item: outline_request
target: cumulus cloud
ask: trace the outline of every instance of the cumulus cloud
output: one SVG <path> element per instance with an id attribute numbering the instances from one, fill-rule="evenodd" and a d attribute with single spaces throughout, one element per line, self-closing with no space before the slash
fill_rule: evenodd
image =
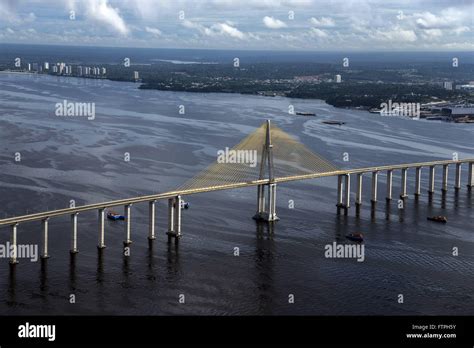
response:
<path id="1" fill-rule="evenodd" d="M 446 28 L 456 26 L 458 26 L 468 20 L 470 20 L 470 14 L 465 12 L 457 9 L 449 8 L 442 11 L 437 15 L 427 11 L 420 13 L 415 13 L 413 16 L 418 27 L 424 29 L 429 29 Z"/>
<path id="2" fill-rule="evenodd" d="M 329 17 L 322 17 L 319 19 L 312 17 L 310 20 L 310 21 L 314 26 L 319 27 L 326 27 L 326 28 L 335 26 L 335 23 L 333 19 Z"/>
<path id="3" fill-rule="evenodd" d="M 162 33 L 158 28 L 148 27 L 148 25 L 145 29 L 145 31 L 152 34 L 156 36 L 161 36 L 162 34 Z"/>
<path id="4" fill-rule="evenodd" d="M 422 34 L 423 38 L 427 40 L 433 40 L 442 37 L 443 33 L 441 29 L 425 29 L 427 30 L 423 30 Z"/>
<path id="5" fill-rule="evenodd" d="M 245 39 L 245 34 L 236 28 L 226 23 L 218 23 L 214 25 L 210 28 L 222 35 L 231 36 L 229 37 L 236 38 L 241 40 Z"/>
<path id="6" fill-rule="evenodd" d="M 208 36 L 213 35 L 213 31 L 209 28 L 199 23 L 190 21 L 186 19 L 180 22 L 185 27 L 189 29 L 194 29 L 201 33 L 201 34 L 206 35 Z"/>
<path id="7" fill-rule="evenodd" d="M 151 47 L 158 44 L 149 37 L 159 38 L 160 45 L 167 47 L 197 48 L 201 47 L 238 49 L 242 48 L 265 49 L 321 49 L 337 47 L 362 50 L 391 49 L 395 42 L 397 49 L 448 49 L 452 47 L 470 49 L 474 27 L 472 20 L 472 7 L 467 0 L 428 0 L 424 2 L 403 0 L 404 20 L 397 20 L 398 7 L 394 8 L 392 0 L 330 0 L 322 7 L 317 0 L 203 0 L 196 1 L 186 0 L 0 0 L 0 35 L 8 41 L 31 43 L 47 43 L 64 42 L 70 44 L 133 46 Z M 72 9 L 76 10 L 77 20 L 72 24 L 66 15 Z M 185 20 L 178 20 L 178 14 L 181 10 L 185 12 Z M 295 21 L 287 17 L 290 10 L 295 12 Z M 35 29 L 37 34 L 27 30 Z"/>
<path id="8" fill-rule="evenodd" d="M 14 10 L 16 1 L 14 0 L 0 0 L 0 18 L 2 19 L 6 19 L 10 16 L 13 15 Z"/>
<path id="9" fill-rule="evenodd" d="M 328 35 L 325 31 L 318 28 L 311 28 L 310 33 L 311 36 L 319 38 L 324 38 L 328 37 Z"/>
<path id="10" fill-rule="evenodd" d="M 272 29 L 278 29 L 287 27 L 286 23 L 280 20 L 279 20 L 272 17 L 266 16 L 263 18 L 263 22 L 266 27 Z"/>
<path id="11" fill-rule="evenodd" d="M 120 15 L 120 12 L 118 8 L 114 8 L 109 4 L 108 0 L 88 0 L 83 4 L 85 4 L 86 12 L 88 17 L 106 25 L 110 28 L 122 34 L 128 34 L 129 30 L 125 22 Z"/>
<path id="12" fill-rule="evenodd" d="M 220 8 L 240 8 L 244 7 L 254 9 L 272 9 L 284 7 L 289 8 L 307 7 L 312 5 L 316 2 L 313 0 L 242 0 L 238 1 L 232 0 L 199 0 L 205 3 L 209 6 Z"/>
<path id="13" fill-rule="evenodd" d="M 461 26 L 456 28 L 455 28 L 451 31 L 457 35 L 460 35 L 466 32 L 469 32 L 471 29 L 467 26 Z"/>
<path id="14" fill-rule="evenodd" d="M 373 33 L 369 34 L 372 38 L 378 41 L 381 41 L 397 43 L 401 42 L 410 43 L 414 42 L 418 39 L 416 33 L 412 30 L 403 29 L 399 27 L 396 27 L 390 30 L 377 30 Z"/>
<path id="15" fill-rule="evenodd" d="M 209 27 L 207 27 L 199 23 L 193 22 L 189 20 L 183 20 L 182 23 L 183 26 L 190 29 L 195 29 L 203 35 L 208 36 L 218 36 L 216 35 L 226 36 L 242 40 L 249 37 L 258 39 L 258 36 L 254 35 L 248 35 L 244 33 L 235 27 L 234 23 L 230 22 L 218 23 L 214 24 Z"/>

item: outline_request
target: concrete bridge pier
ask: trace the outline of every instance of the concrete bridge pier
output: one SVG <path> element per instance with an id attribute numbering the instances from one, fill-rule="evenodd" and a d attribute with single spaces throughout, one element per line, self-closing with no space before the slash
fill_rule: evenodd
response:
<path id="1" fill-rule="evenodd" d="M 279 220 L 279 219 L 276 214 L 276 190 L 277 186 L 274 182 L 268 185 L 269 200 L 268 201 L 268 214 L 265 220 L 269 222 L 275 221 Z"/>
<path id="2" fill-rule="evenodd" d="M 462 166 L 461 168 L 461 163 L 456 163 L 455 181 L 455 186 L 454 184 L 455 190 L 459 190 L 461 187 L 461 172 Z"/>
<path id="3" fill-rule="evenodd" d="M 446 163 L 444 166 L 443 164 L 443 171 L 442 186 L 441 190 L 445 192 L 448 190 L 448 173 L 449 167 Z"/>
<path id="4" fill-rule="evenodd" d="M 72 233 L 71 240 L 71 246 L 70 253 L 73 254 L 78 253 L 77 240 L 77 231 L 78 227 L 77 225 L 78 217 L 78 213 L 73 213 L 75 214 L 71 214 Z"/>
<path id="5" fill-rule="evenodd" d="M 98 222 L 99 236 L 98 247 L 99 249 L 103 249 L 106 247 L 105 242 L 105 210 L 106 209 L 102 208 L 98 210 Z"/>
<path id="6" fill-rule="evenodd" d="M 253 217 L 256 221 L 266 221 L 268 222 L 280 220 L 280 219 L 276 214 L 276 187 L 277 187 L 275 183 L 264 185 L 258 185 L 257 188 L 258 195 L 257 200 L 257 211 Z M 269 188 L 268 189 L 268 199 L 265 198 L 265 187 Z"/>
<path id="7" fill-rule="evenodd" d="M 420 196 L 421 194 L 421 173 L 422 167 L 418 167 L 416 168 L 415 181 L 415 191 L 414 195 L 416 196 Z"/>
<path id="8" fill-rule="evenodd" d="M 177 241 L 181 236 L 181 211 L 182 199 L 179 195 L 175 197 L 168 200 L 168 230 L 167 235 L 169 240 L 174 237 Z"/>
<path id="9" fill-rule="evenodd" d="M 344 206 L 346 209 L 350 208 L 350 174 L 346 174 L 344 180 L 345 178 L 345 197 Z"/>
<path id="10" fill-rule="evenodd" d="M 17 254 L 17 232 L 18 224 L 16 223 L 12 225 L 11 226 L 11 245 L 10 264 L 16 264 L 18 263 Z"/>
<path id="11" fill-rule="evenodd" d="M 430 166 L 429 171 L 429 185 L 428 192 L 432 194 L 433 192 L 434 194 L 435 182 L 435 166 Z"/>
<path id="12" fill-rule="evenodd" d="M 124 206 L 125 226 L 125 239 L 123 243 L 126 246 L 131 244 L 132 243 L 131 236 L 131 208 L 132 204 L 128 204 Z"/>
<path id="13" fill-rule="evenodd" d="M 258 185 L 257 188 L 257 211 L 253 218 L 256 220 L 261 220 L 265 213 L 265 185 Z"/>
<path id="14" fill-rule="evenodd" d="M 43 235 L 42 248 L 41 257 L 42 259 L 46 259 L 49 258 L 48 251 L 48 230 L 49 218 L 46 218 L 42 220 L 42 227 Z"/>
<path id="15" fill-rule="evenodd" d="M 180 195 L 177 195 L 175 199 L 175 208 L 174 231 L 174 237 L 176 238 L 180 238 L 181 236 L 181 215 L 182 203 L 182 199 Z"/>
<path id="16" fill-rule="evenodd" d="M 402 199 L 406 199 L 404 198 L 408 197 L 407 192 L 407 172 L 408 168 L 402 168 L 401 173 L 401 189 L 400 198 Z"/>
<path id="17" fill-rule="evenodd" d="M 357 184 L 356 201 L 355 205 L 360 206 L 362 203 L 362 193 L 363 177 L 363 173 L 358 173 L 357 176 Z"/>
<path id="18" fill-rule="evenodd" d="M 350 207 L 350 174 L 340 174 L 342 175 L 338 175 L 337 191 L 337 202 L 336 206 L 339 208 L 344 208 L 346 209 Z M 343 191 L 343 187 L 344 185 L 344 189 Z"/>
<path id="19" fill-rule="evenodd" d="M 372 171 L 372 194 L 371 201 L 372 203 L 376 203 L 377 202 L 377 198 L 378 180 L 378 171 L 374 171 L 373 173 Z"/>
<path id="20" fill-rule="evenodd" d="M 270 222 L 280 220 L 276 214 L 276 193 L 277 183 L 271 183 L 266 185 L 258 185 L 258 198 L 257 211 L 253 218 L 258 221 L 265 221 Z M 268 202 L 265 198 L 265 187 L 268 187 Z"/>
<path id="21" fill-rule="evenodd" d="M 155 222 L 156 208 L 155 210 L 156 202 L 158 201 L 154 200 L 149 202 L 149 228 L 148 239 L 150 240 L 154 240 L 156 239 L 155 234 Z"/>
<path id="22" fill-rule="evenodd" d="M 343 176 L 345 175 L 338 175 L 337 190 L 337 202 L 336 206 L 339 207 L 343 207 Z"/>
<path id="23" fill-rule="evenodd" d="M 167 235 L 170 237 L 174 235 L 174 204 L 175 200 L 174 198 L 170 198 L 169 200 L 168 198 L 168 228 Z"/>
<path id="24" fill-rule="evenodd" d="M 467 185 L 470 189 L 471 188 L 474 186 L 474 162 L 469 162 L 468 169 L 468 181 Z"/>
<path id="25" fill-rule="evenodd" d="M 393 171 L 394 170 L 390 169 L 388 170 L 387 171 L 387 183 L 386 190 L 387 188 L 386 196 L 386 200 L 388 201 L 392 200 L 392 190 L 393 184 L 392 186 L 393 180 Z"/>

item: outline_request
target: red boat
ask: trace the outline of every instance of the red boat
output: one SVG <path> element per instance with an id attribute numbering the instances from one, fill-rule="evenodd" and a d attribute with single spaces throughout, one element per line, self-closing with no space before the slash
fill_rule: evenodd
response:
<path id="1" fill-rule="evenodd" d="M 447 218 L 444 216 L 430 216 L 432 217 L 427 217 L 427 220 L 434 221 L 434 222 L 447 223 Z"/>

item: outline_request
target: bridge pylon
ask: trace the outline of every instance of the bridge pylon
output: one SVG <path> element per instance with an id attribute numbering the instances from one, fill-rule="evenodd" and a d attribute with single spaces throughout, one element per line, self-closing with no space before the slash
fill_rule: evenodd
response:
<path id="1" fill-rule="evenodd" d="M 258 221 L 264 221 L 271 222 L 279 220 L 278 216 L 276 214 L 276 185 L 274 176 L 273 153 L 273 147 L 271 135 L 271 124 L 270 120 L 267 120 L 266 125 L 266 132 L 265 143 L 263 144 L 260 167 L 259 180 L 265 179 L 266 171 L 268 174 L 269 183 L 267 184 L 257 186 L 257 211 L 253 218 Z M 268 193 L 268 200 L 265 199 L 265 192 L 266 188 Z"/>

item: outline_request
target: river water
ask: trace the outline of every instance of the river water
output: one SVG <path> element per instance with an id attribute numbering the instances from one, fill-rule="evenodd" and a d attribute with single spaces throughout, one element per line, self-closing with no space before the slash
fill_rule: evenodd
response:
<path id="1" fill-rule="evenodd" d="M 409 171 L 408 184 L 409 197 L 401 210 L 396 199 L 387 205 L 385 201 L 385 174 L 379 176 L 380 200 L 372 213 L 369 201 L 370 177 L 364 178 L 364 202 L 358 217 L 353 206 L 346 214 L 336 214 L 336 178 L 309 180 L 278 185 L 277 212 L 281 219 L 272 226 L 257 224 L 252 218 L 256 208 L 256 187 L 184 197 L 192 206 L 183 212 L 183 236 L 178 245 L 168 243 L 166 236 L 166 201 L 157 203 L 157 238 L 150 249 L 147 239 L 147 204 L 133 205 L 131 256 L 123 256 L 124 231 L 122 222 L 106 222 L 106 248 L 100 256 L 97 247 L 97 212 L 84 213 L 79 216 L 79 252 L 73 260 L 70 256 L 70 225 L 68 216 L 50 220 L 50 258 L 44 263 L 23 259 L 11 270 L 6 258 L 0 260 L 0 314 L 107 314 L 294 315 L 439 314 L 474 315 L 474 215 L 472 195 L 466 190 L 467 174 L 464 169 L 462 189 L 457 193 L 453 189 L 454 171 L 451 167 L 449 192 L 444 197 L 439 189 L 441 172 L 438 168 L 436 193 L 430 202 L 426 193 L 427 171 L 422 176 L 423 194 L 417 202 L 413 198 L 414 173 Z M 309 147 L 342 168 L 350 168 L 445 159 L 474 157 L 474 126 L 373 115 L 363 111 L 336 109 L 320 101 L 225 94 L 197 94 L 139 90 L 136 84 L 105 81 L 3 73 L 0 77 L 0 218 L 67 207 L 73 199 L 77 205 L 168 191 L 176 188 L 215 160 L 217 150 L 233 146 L 268 119 Z M 349 243 L 343 236 L 360 231 L 365 235 L 365 260 L 325 258 L 325 246 L 334 242 Z M 64 101 L 95 103 L 96 118 L 55 116 L 55 104 Z M 18 240 L 20 244 L 41 244 L 41 224 L 35 222 L 19 225 Z M 294 116 L 287 113 L 290 103 L 298 110 L 317 112 L 317 117 Z M 427 221 L 425 217 L 436 214 L 448 215 L 449 222 L 445 225 Z M 9 227 L 0 228 L 0 244 L 9 241 Z M 394 174 L 394 195 L 400 193 L 400 172 Z M 343 126 L 324 125 L 320 121 L 329 119 L 345 121 Z M 185 106 L 185 114 L 178 113 L 180 104 Z M 124 160 L 125 152 L 130 154 L 130 162 Z M 234 256 L 234 248 L 239 248 L 240 256 Z M 453 256 L 453 248 L 458 248 L 459 256 Z M 71 294 L 75 294 L 75 303 L 70 303 Z M 180 295 L 184 295 L 185 303 L 179 303 Z M 294 295 L 294 303 L 289 303 L 289 295 Z M 14 161 L 19 152 L 21 161 Z"/>

